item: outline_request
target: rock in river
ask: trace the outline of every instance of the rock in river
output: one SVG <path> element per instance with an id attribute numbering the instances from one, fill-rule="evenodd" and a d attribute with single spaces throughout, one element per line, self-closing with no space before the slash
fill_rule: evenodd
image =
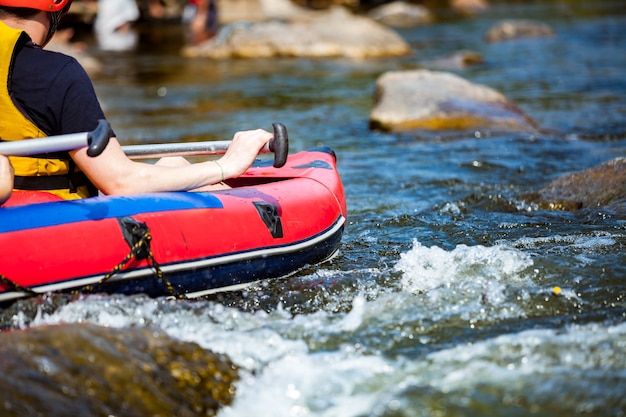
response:
<path id="1" fill-rule="evenodd" d="M 432 23 L 434 19 L 433 15 L 426 7 L 419 5 L 414 5 L 406 3 L 402 1 L 395 1 L 393 2 L 384 4 L 369 11 L 367 15 L 371 18 L 385 25 L 396 27 L 411 27 L 425 24 Z"/>
<path id="2" fill-rule="evenodd" d="M 564 175 L 556 179 L 541 189 L 535 194 L 526 196 L 527 200 L 536 203 L 542 208 L 556 210 L 567 210 L 572 211 L 580 209 L 600 208 L 607 209 L 622 215 L 626 214 L 626 156 L 613 159 L 598 166 L 581 171 Z"/>
<path id="3" fill-rule="evenodd" d="M 204 43 L 183 49 L 183 55 L 189 57 L 205 57 L 215 59 L 243 58 L 292 57 L 333 57 L 366 58 L 407 55 L 411 52 L 409 44 L 394 31 L 366 17 L 354 15 L 342 7 L 335 7 L 330 10 L 304 14 L 289 20 L 275 20 L 264 22 L 233 23 L 222 28 L 216 37 Z"/>
<path id="4" fill-rule="evenodd" d="M 530 20 L 506 20 L 493 25 L 485 35 L 485 39 L 489 42 L 498 42 L 526 38 L 549 38 L 554 36 L 554 32 L 551 27 L 544 23 Z"/>
<path id="5" fill-rule="evenodd" d="M 234 383 L 238 378 L 237 369 L 227 358 L 202 349 L 198 344 L 173 340 L 162 332 L 141 328 L 116 329 L 86 324 L 63 324 L 2 332 L 0 371 L 0 415 L 8 417 L 17 416 L 104 416 L 111 415 L 132 417 L 155 416 L 185 416 L 216 415 L 220 405 L 229 404 L 235 395 Z"/>
<path id="6" fill-rule="evenodd" d="M 391 131 L 414 129 L 429 129 L 436 130 L 482 128 L 490 128 L 534 132 L 537 124 L 517 106 L 502 94 L 486 86 L 472 83 L 452 73 L 423 70 L 410 70 L 408 71 L 393 71 L 385 73 L 376 80 L 374 107 L 370 115 L 370 128 Z"/>

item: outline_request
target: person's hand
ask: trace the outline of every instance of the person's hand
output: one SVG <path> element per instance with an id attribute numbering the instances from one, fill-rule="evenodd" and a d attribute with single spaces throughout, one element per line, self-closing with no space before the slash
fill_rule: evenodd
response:
<path id="1" fill-rule="evenodd" d="M 236 177 L 244 173 L 254 161 L 260 152 L 268 143 L 273 138 L 273 134 L 262 129 L 256 129 L 258 130 L 242 131 L 235 133 L 231 144 L 223 157 L 218 160 L 224 172 L 224 178 L 231 178 Z"/>

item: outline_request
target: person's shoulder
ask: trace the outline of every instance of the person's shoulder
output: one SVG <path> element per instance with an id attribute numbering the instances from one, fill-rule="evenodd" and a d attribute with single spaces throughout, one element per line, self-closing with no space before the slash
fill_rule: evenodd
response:
<path id="1" fill-rule="evenodd" d="M 19 53 L 17 63 L 23 68 L 29 68 L 31 72 L 36 72 L 49 75 L 66 73 L 69 69 L 72 73 L 84 73 L 83 68 L 75 58 L 61 52 L 39 48 L 26 47 Z"/>

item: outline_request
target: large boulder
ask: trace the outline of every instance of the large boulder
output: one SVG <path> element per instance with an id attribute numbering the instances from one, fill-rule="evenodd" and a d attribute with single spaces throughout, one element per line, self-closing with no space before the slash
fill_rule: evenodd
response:
<path id="1" fill-rule="evenodd" d="M 538 204 L 542 209 L 574 211 L 580 209 L 602 208 L 610 210 L 622 215 L 626 214 L 626 157 L 619 157 L 592 168 L 564 175 L 554 180 L 534 194 L 525 196 L 526 200 Z"/>
<path id="2" fill-rule="evenodd" d="M 452 73 L 424 70 L 411 70 L 407 71 L 393 71 L 385 73 L 376 80 L 374 107 L 370 115 L 370 128 L 391 131 L 415 129 L 428 129 L 435 130 L 489 128 L 532 132 L 536 131 L 536 123 L 504 95 L 486 86 L 472 83 Z"/>
<path id="3" fill-rule="evenodd" d="M 214 59 L 276 57 L 338 57 L 365 58 L 406 55 L 411 53 L 410 46 L 394 31 L 370 19 L 352 14 L 344 7 L 336 7 L 326 11 L 308 12 L 290 20 L 274 20 L 266 22 L 235 23 L 222 28 L 216 37 L 200 45 L 183 48 L 183 55 L 189 57 L 206 57 Z"/>
<path id="4" fill-rule="evenodd" d="M 0 415 L 8 417 L 17 416 L 102 416 L 112 415 L 132 417 L 155 416 L 215 416 L 222 405 L 231 404 L 235 391 L 234 382 L 238 380 L 237 369 L 227 358 L 203 349 L 198 344 L 178 341 L 158 331 L 141 328 L 115 329 L 86 324 L 65 324 L 1 332 L 0 353 L 2 359 L 0 363 Z"/>

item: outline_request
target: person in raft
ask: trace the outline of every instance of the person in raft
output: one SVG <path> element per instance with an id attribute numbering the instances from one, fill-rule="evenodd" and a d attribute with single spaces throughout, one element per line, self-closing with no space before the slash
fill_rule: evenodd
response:
<path id="1" fill-rule="evenodd" d="M 6 156 L 0 154 L 0 205 L 10 198 L 12 193 L 13 181 L 13 168 Z"/>
<path id="2" fill-rule="evenodd" d="M 94 130 L 104 115 L 88 75 L 74 58 L 55 52 L 42 49 L 55 33 L 60 19 L 70 8 L 72 0 L 0 0 L 0 138 L 6 140 L 43 137 Z M 47 191 L 66 199 L 78 199 L 102 193 L 108 195 L 126 195 L 149 192 L 176 191 L 199 191 L 224 188 L 223 180 L 239 176 L 247 170 L 263 147 L 273 138 L 273 134 L 261 129 L 236 132 L 229 147 L 221 158 L 192 164 L 180 157 L 163 158 L 155 164 L 133 161 L 126 156 L 114 135 L 103 152 L 97 157 L 88 156 L 86 147 L 64 153 L 47 154 L 36 157 L 10 157 L 14 170 L 14 189 Z"/>

